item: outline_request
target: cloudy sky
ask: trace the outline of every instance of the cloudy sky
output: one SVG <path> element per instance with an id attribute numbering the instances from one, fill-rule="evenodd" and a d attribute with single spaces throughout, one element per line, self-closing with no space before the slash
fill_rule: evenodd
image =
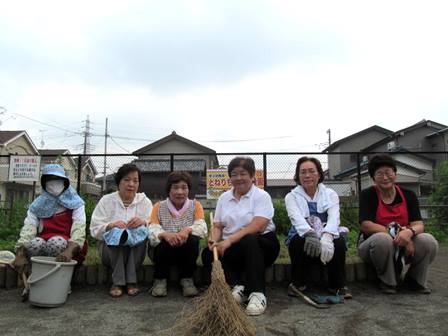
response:
<path id="1" fill-rule="evenodd" d="M 67 148 L 73 153 L 81 152 L 87 115 L 91 123 L 93 152 L 103 152 L 105 121 L 108 117 L 110 136 L 108 152 L 131 152 L 174 131 L 219 152 L 278 151 L 319 151 L 325 147 L 330 129 L 333 142 L 375 124 L 394 131 L 426 119 L 448 125 L 448 46 L 446 42 L 448 4 L 444 1 L 282 1 L 232 1 L 136 1 L 15 1 L 0 2 L 0 130 L 25 129 L 39 148 Z"/>

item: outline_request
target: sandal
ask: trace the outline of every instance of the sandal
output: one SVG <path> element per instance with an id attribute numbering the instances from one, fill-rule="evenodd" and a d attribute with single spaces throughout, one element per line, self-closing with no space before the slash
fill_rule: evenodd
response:
<path id="1" fill-rule="evenodd" d="M 140 293 L 140 289 L 135 285 L 128 284 L 127 289 L 127 294 L 130 296 L 135 296 L 139 294 Z"/>
<path id="2" fill-rule="evenodd" d="M 114 298 L 117 298 L 122 296 L 123 295 L 123 291 L 121 287 L 117 286 L 112 286 L 109 292 L 109 295 Z"/>

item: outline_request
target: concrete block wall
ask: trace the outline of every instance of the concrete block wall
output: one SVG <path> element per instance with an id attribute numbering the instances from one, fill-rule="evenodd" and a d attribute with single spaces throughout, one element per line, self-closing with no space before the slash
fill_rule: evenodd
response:
<path id="1" fill-rule="evenodd" d="M 102 265 L 82 265 L 75 268 L 71 283 L 76 286 L 83 286 L 106 285 L 111 283 L 111 270 Z M 375 272 L 372 267 L 365 264 L 357 257 L 347 258 L 346 269 L 346 276 L 347 282 L 364 281 L 371 281 L 376 279 Z M 265 278 L 267 283 L 280 282 L 289 282 L 291 279 L 291 264 L 275 264 L 265 270 Z M 23 285 L 16 272 L 12 268 L 5 266 L 0 266 L 0 288 L 10 289 Z M 154 269 L 154 265 L 143 265 L 138 272 L 138 283 L 150 285 L 153 281 Z M 209 283 L 210 279 L 202 267 L 198 266 L 194 277 L 196 283 L 200 284 Z M 170 276 L 169 280 L 172 282 L 178 282 L 179 276 L 177 268 L 173 267 L 170 270 Z M 318 272 L 312 274 L 313 280 L 319 281 L 324 275 Z"/>

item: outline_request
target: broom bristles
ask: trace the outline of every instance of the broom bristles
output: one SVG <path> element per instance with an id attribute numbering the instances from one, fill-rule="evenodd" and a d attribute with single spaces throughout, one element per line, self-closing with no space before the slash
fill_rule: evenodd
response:
<path id="1" fill-rule="evenodd" d="M 193 311 L 185 315 L 181 321 L 173 328 L 172 335 L 199 336 L 255 336 L 256 330 L 254 326 L 245 313 L 241 306 L 237 303 L 233 297 L 229 287 L 226 282 L 221 263 L 219 260 L 215 260 L 212 267 L 211 284 L 204 294 L 195 299 Z"/>

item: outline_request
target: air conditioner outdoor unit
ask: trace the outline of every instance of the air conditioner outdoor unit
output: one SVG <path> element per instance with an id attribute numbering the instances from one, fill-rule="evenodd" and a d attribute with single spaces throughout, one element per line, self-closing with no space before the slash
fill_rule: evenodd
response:
<path id="1" fill-rule="evenodd" d="M 391 141 L 387 143 L 387 150 L 389 151 L 395 148 L 396 146 L 396 145 L 395 141 Z"/>

